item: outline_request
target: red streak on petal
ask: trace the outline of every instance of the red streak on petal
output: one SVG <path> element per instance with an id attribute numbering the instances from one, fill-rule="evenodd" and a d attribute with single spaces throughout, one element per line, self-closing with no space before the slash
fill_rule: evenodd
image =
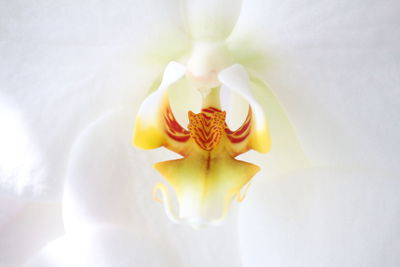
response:
<path id="1" fill-rule="evenodd" d="M 251 132 L 252 114 L 251 108 L 250 107 L 245 121 L 243 123 L 236 131 L 231 131 L 228 127 L 225 121 L 226 113 L 214 107 L 203 108 L 200 114 L 195 114 L 189 111 L 189 123 L 188 130 L 184 129 L 177 121 L 174 116 L 170 107 L 167 107 L 164 111 L 163 115 L 165 124 L 165 133 L 173 140 L 180 142 L 186 142 L 191 138 L 196 142 L 198 146 L 204 150 L 209 151 L 213 150 L 219 143 L 224 134 L 232 144 L 237 144 L 246 140 L 249 136 Z"/>
<path id="2" fill-rule="evenodd" d="M 227 128 L 226 127 L 225 131 L 229 140 L 233 143 L 238 143 L 242 142 L 247 139 L 251 132 L 252 114 L 251 108 L 249 107 L 248 115 L 247 115 L 246 119 L 242 125 L 238 130 L 234 131 L 232 131 Z"/>
<path id="3" fill-rule="evenodd" d="M 170 107 L 167 107 L 164 112 L 165 131 L 170 138 L 178 142 L 186 142 L 190 137 L 189 132 L 182 127 L 176 120 L 174 116 Z"/>

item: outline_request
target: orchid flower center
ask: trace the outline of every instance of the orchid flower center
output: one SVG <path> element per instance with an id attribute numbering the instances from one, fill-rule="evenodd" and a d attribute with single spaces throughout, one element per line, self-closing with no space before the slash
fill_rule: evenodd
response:
<path id="1" fill-rule="evenodd" d="M 133 141 L 135 146 L 146 149 L 152 149 L 162 146 L 181 155 L 183 158 L 156 163 L 154 166 L 175 190 L 179 208 L 174 208 L 166 186 L 161 183 L 156 185 L 154 198 L 161 201 L 158 195 L 158 191 L 162 193 L 165 208 L 171 219 L 177 222 L 185 222 L 195 226 L 220 222 L 227 214 L 231 201 L 236 197 L 241 200 L 240 191 L 260 169 L 254 164 L 234 159 L 235 157 L 252 149 L 262 152 L 267 152 L 270 148 L 270 139 L 261 108 L 252 98 L 248 86 L 248 77 L 245 71 L 237 65 L 227 68 L 229 60 L 224 56 L 217 58 L 212 57 L 216 50 L 220 52 L 221 46 L 211 46 L 202 44 L 200 48 L 195 48 L 187 68 L 177 63 L 171 62 L 164 73 L 164 77 L 158 89 L 146 98 L 141 107 L 136 121 Z M 189 124 L 183 126 L 176 120 L 169 103 L 168 88 L 185 75 L 202 95 L 202 108 L 200 113 L 188 112 Z M 247 116 L 241 127 L 235 130 L 229 129 L 226 122 L 226 112 L 220 109 L 220 88 L 229 84 L 238 78 L 241 83 L 239 87 L 234 84 L 230 85 L 230 89 L 242 95 L 249 103 L 249 107 Z M 209 60 L 202 61 L 197 55 L 210 56 Z"/>

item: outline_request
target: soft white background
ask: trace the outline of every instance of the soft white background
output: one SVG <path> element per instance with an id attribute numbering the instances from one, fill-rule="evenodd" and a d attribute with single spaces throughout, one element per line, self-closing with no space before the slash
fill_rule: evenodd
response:
<path id="1" fill-rule="evenodd" d="M 266 58 L 261 69 L 257 55 L 247 65 L 268 83 L 286 111 L 312 167 L 274 175 L 268 173 L 275 154 L 246 156 L 263 168 L 255 178 L 246 200 L 223 227 L 194 231 L 188 227 L 170 224 L 159 204 L 152 201 L 150 195 L 152 185 L 160 179 L 150 164 L 173 156 L 163 151 L 141 152 L 129 146 L 135 112 L 148 89 L 167 63 L 188 48 L 189 41 L 181 24 L 181 8 L 176 1 L 121 1 L 110 3 L 102 1 L 0 1 L 0 265 L 7 267 L 21 266 L 33 256 L 30 266 L 256 266 L 398 266 L 400 262 L 400 201 L 398 152 L 400 128 L 400 35 L 399 2 L 394 0 L 317 1 L 313 0 L 269 1 L 244 1 L 239 20 L 230 40 L 233 50 L 247 48 L 256 48 Z M 226 1 L 216 14 L 228 14 L 233 7 Z M 71 234 L 62 237 L 65 229 Z M 271 129 L 276 137 L 280 133 Z M 62 212 L 60 200 L 65 204 Z"/>

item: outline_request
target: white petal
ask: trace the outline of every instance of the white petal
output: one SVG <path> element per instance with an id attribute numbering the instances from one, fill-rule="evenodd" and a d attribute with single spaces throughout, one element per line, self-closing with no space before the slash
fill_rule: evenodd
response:
<path id="1" fill-rule="evenodd" d="M 46 244 L 52 240 L 64 234 L 63 224 L 61 216 L 61 205 L 58 203 L 37 203 L 25 201 L 18 199 L 6 198 L 2 197 L 0 200 L 5 204 L 12 206 L 13 204 L 22 205 L 18 210 L 14 210 L 15 214 L 8 218 L 7 222 L 0 226 L 0 260 L 1 266 L 14 267 L 20 266 L 36 253 Z M 0 213 L 5 212 L 3 208 Z"/>
<path id="2" fill-rule="evenodd" d="M 0 229 L 16 216 L 17 213 L 23 208 L 26 203 L 24 200 L 16 198 L 1 196 L 0 197 Z"/>
<path id="3" fill-rule="evenodd" d="M 12 164 L 22 167 L 6 189 L 24 197 L 45 198 L 59 198 L 62 187 L 68 152 L 79 132 L 89 123 L 106 110 L 122 105 L 137 105 L 139 101 L 147 92 L 151 82 L 160 72 L 166 59 L 180 51 L 183 42 L 177 28 L 177 7 L 169 2 L 158 2 L 156 6 L 153 1 L 124 1 L 114 4 L 96 0 L 86 3 L 72 3 L 68 1 L 55 1 L 50 3 L 40 0 L 34 3 L 23 3 L 19 1 L 0 5 L 0 91 L 18 111 L 24 131 L 16 133 L 16 138 L 23 135 L 19 148 L 24 148 Z M 163 50 L 154 52 L 150 56 L 146 55 L 144 47 L 153 48 L 160 47 L 159 43 L 163 43 Z M 24 146 L 25 139 L 29 140 L 29 146 Z M 144 59 L 148 60 L 147 65 L 143 67 Z M 147 43 L 157 43 L 154 47 Z M 162 56 L 165 51 L 169 56 Z"/>
<path id="4" fill-rule="evenodd" d="M 224 40 L 229 36 L 233 29 L 240 14 L 241 4 L 242 0 L 224 0 L 220 1 L 206 0 L 185 0 L 183 10 L 188 27 L 193 39 L 212 40 Z"/>
<path id="5" fill-rule="evenodd" d="M 263 110 L 259 104 L 255 99 L 251 91 L 250 85 L 250 81 L 247 72 L 240 64 L 236 64 L 224 70 L 219 73 L 219 79 L 222 84 L 226 86 L 245 99 L 250 105 L 252 109 L 255 114 L 256 121 L 256 125 L 257 129 L 265 128 L 267 123 Z"/>
<path id="6" fill-rule="evenodd" d="M 36 196 L 51 189 L 41 178 L 43 175 L 43 170 L 40 151 L 33 141 L 25 124 L 21 113 L 16 105 L 7 99 L 0 95 L 0 125 L 2 125 L 2 129 L 0 132 L 0 192 L 7 194 L 17 193 L 22 195 L 27 193 L 31 195 Z"/>
<path id="7" fill-rule="evenodd" d="M 64 203 L 64 216 L 67 233 L 74 233 L 91 229 L 94 225 L 111 225 L 133 229 L 142 233 L 145 238 L 151 238 L 150 243 L 154 242 L 167 246 L 175 253 L 179 254 L 179 260 L 186 266 L 198 267 L 203 266 L 240 266 L 239 254 L 237 249 L 236 228 L 235 221 L 227 222 L 224 226 L 196 231 L 187 226 L 173 224 L 166 215 L 161 204 L 152 199 L 152 188 L 163 179 L 152 166 L 155 162 L 170 159 L 174 155 L 166 150 L 142 152 L 136 149 L 130 145 L 134 115 L 133 110 L 123 110 L 107 114 L 91 125 L 79 139 L 71 154 Z M 128 252 L 132 253 L 137 247 L 133 246 Z"/>
<path id="8" fill-rule="evenodd" d="M 400 186 L 400 181 L 395 174 L 365 170 L 361 171 L 335 168 L 314 168 L 267 180 L 255 180 L 240 211 L 239 222 L 240 242 L 244 265 L 248 267 L 269 266 L 316 266 L 396 266 L 400 260 L 400 255 L 398 251 L 400 244 L 400 234 L 398 230 L 400 201 L 398 190 Z"/>
<path id="9" fill-rule="evenodd" d="M 264 177 L 263 172 L 269 176 L 277 175 L 298 168 L 303 168 L 309 165 L 308 160 L 304 154 L 296 134 L 287 116 L 285 111 L 273 93 L 272 90 L 261 81 L 255 79 L 251 82 L 245 69 L 241 66 L 237 64 L 224 70 L 219 74 L 219 78 L 224 87 L 228 88 L 239 96 L 246 100 L 250 104 L 255 116 L 257 129 L 269 129 L 272 141 L 272 148 L 269 154 L 265 155 L 257 155 L 254 153 L 243 157 L 250 159 L 250 162 L 258 163 L 264 167 L 259 176 Z M 239 117 L 238 110 L 232 109 L 228 110 L 227 114 L 232 114 Z"/>
<path id="10" fill-rule="evenodd" d="M 134 144 L 141 148 L 156 148 L 164 144 L 163 138 L 164 134 L 164 124 L 161 119 L 163 110 L 165 107 L 165 101 L 168 101 L 167 91 L 169 87 L 180 79 L 185 75 L 186 70 L 185 66 L 176 62 L 170 62 L 167 66 L 164 72 L 161 83 L 156 91 L 150 94 L 142 103 L 138 111 L 134 135 Z M 149 140 L 149 136 L 151 136 L 153 140 Z M 146 147 L 150 144 L 151 143 L 150 147 Z"/>
<path id="11" fill-rule="evenodd" d="M 122 228 L 114 227 L 93 227 L 91 230 L 73 234 L 68 234 L 49 244 L 34 258 L 30 262 L 23 266 L 30 267 L 86 267 L 90 266 L 105 267 L 115 266 L 122 267 L 140 266 L 159 267 L 170 267 L 181 266 L 176 254 L 172 253 L 170 248 L 164 245 L 159 243 L 151 237 Z"/>
<path id="12" fill-rule="evenodd" d="M 237 33 L 246 39 L 246 31 L 253 33 L 253 37 L 263 42 L 263 50 L 269 59 L 262 74 L 263 79 L 267 81 L 286 110 L 298 134 L 307 155 L 318 164 L 364 164 L 396 169 L 400 166 L 397 161 L 400 144 L 398 137 L 400 133 L 400 100 L 398 86 L 400 82 L 400 36 L 398 30 L 398 13 L 400 6 L 399 1 L 337 1 L 331 2 L 307 0 L 298 1 L 250 1 L 245 3 Z"/>

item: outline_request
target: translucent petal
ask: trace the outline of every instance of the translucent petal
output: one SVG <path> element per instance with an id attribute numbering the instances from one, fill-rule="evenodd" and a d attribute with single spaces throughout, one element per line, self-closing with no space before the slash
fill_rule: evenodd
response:
<path id="1" fill-rule="evenodd" d="M 6 98 L 0 95 L 0 125 L 2 125 L 2 130 L 0 133 L 0 193 L 10 195 L 15 193 L 23 195 L 27 193 L 36 196 L 40 195 L 44 191 L 52 190 L 44 182 L 41 178 L 43 175 L 43 170 L 41 158 L 42 156 L 38 147 L 34 144 L 33 139 L 29 134 L 29 130 L 24 123 L 24 119 L 17 105 Z"/>
<path id="2" fill-rule="evenodd" d="M 360 170 L 337 167 L 333 168 L 314 168 L 302 170 L 283 176 L 263 180 L 255 179 L 245 201 L 241 205 L 239 216 L 239 222 L 240 244 L 244 266 L 253 267 L 270 265 L 279 267 L 284 266 L 395 266 L 400 261 L 400 256 L 397 252 L 400 245 L 400 234 L 398 230 L 398 224 L 400 219 L 398 190 L 400 183 L 397 174 L 369 169 Z"/>
<path id="3" fill-rule="evenodd" d="M 258 74 L 273 88 L 275 94 L 286 110 L 289 118 L 297 132 L 306 154 L 317 164 L 324 165 L 337 163 L 344 164 L 374 165 L 398 170 L 399 165 L 396 160 L 400 144 L 397 140 L 400 133 L 399 92 L 400 36 L 398 32 L 398 11 L 400 7 L 398 1 L 337 1 L 333 2 L 305 0 L 280 2 L 270 1 L 249 1 L 244 3 L 242 13 L 235 32 L 235 42 L 241 39 L 256 38 L 263 44 L 259 47 L 267 57 L 264 70 L 258 70 Z"/>
<path id="4" fill-rule="evenodd" d="M 269 129 L 271 137 L 272 147 L 270 152 L 266 155 L 254 153 L 247 158 L 242 157 L 263 167 L 258 177 L 261 179 L 267 179 L 276 175 L 281 175 L 287 172 L 308 167 L 314 164 L 307 156 L 304 151 L 301 140 L 300 140 L 296 129 L 289 118 L 285 108 L 276 96 L 273 89 L 262 80 L 253 74 L 251 74 L 251 87 L 255 97 L 265 111 L 265 115 L 268 121 Z"/>
<path id="5" fill-rule="evenodd" d="M 21 209 L 25 206 L 26 203 L 27 202 L 21 199 L 10 197 L 0 196 L 0 229 L 16 216 Z"/>
<path id="6" fill-rule="evenodd" d="M 74 147 L 71 155 L 64 199 L 64 217 L 67 233 L 79 233 L 88 231 L 102 225 L 110 225 L 114 227 L 123 227 L 134 234 L 129 234 L 129 242 L 126 249 L 121 250 L 121 258 L 129 258 L 131 254 L 142 250 L 136 246 L 142 237 L 146 245 L 152 246 L 156 249 L 166 248 L 167 254 L 176 255 L 183 266 L 190 266 L 197 267 L 218 265 L 219 266 L 240 266 L 239 253 L 237 249 L 237 238 L 235 221 L 231 217 L 223 226 L 196 231 L 189 227 L 173 224 L 164 213 L 162 205 L 153 200 L 151 196 L 154 185 L 164 180 L 151 165 L 155 162 L 173 158 L 173 154 L 163 149 L 142 153 L 130 145 L 132 131 L 133 109 L 128 109 L 106 114 L 87 128 Z M 110 252 L 102 251 L 101 257 L 107 258 L 106 262 L 114 259 L 116 250 L 110 248 Z M 154 257 L 154 251 L 149 252 L 143 251 L 143 257 Z M 99 246 L 110 246 L 106 242 L 99 240 Z M 95 261 L 94 254 L 88 254 L 86 258 Z M 96 246 L 95 243 L 90 243 L 87 250 L 91 251 L 90 246 Z M 215 251 L 219 251 L 214 256 L 210 257 Z M 74 244 L 79 245 L 79 238 Z M 169 255 L 161 254 L 160 258 Z M 61 248 L 59 253 L 65 253 Z"/>
<path id="7" fill-rule="evenodd" d="M 263 110 L 259 104 L 252 95 L 250 87 L 250 83 L 248 75 L 243 67 L 237 64 L 236 64 L 220 72 L 218 77 L 222 84 L 235 92 L 241 96 L 249 103 L 255 119 L 251 139 L 251 148 L 257 151 L 265 153 L 269 151 L 271 147 L 271 141 L 269 136 L 269 132 L 266 119 Z"/>
<path id="8" fill-rule="evenodd" d="M 247 71 L 241 66 L 236 64 L 221 72 L 219 78 L 226 88 L 230 89 L 234 93 L 230 95 L 232 99 L 231 103 L 235 103 L 235 99 L 240 98 L 243 100 L 237 102 L 241 105 L 235 105 L 226 112 L 231 113 L 235 116 L 240 117 L 239 112 L 244 112 L 239 107 L 244 105 L 243 98 L 249 104 L 253 110 L 256 124 L 254 128 L 252 147 L 257 150 L 263 152 L 267 151 L 271 146 L 271 150 L 266 156 L 253 153 L 250 155 L 245 155 L 241 158 L 258 164 L 263 167 L 259 176 L 263 178 L 284 173 L 299 168 L 303 168 L 312 164 L 303 152 L 303 148 L 295 130 L 290 121 L 284 108 L 271 89 L 261 80 L 254 75 L 250 73 L 251 79 Z"/>
<path id="9" fill-rule="evenodd" d="M 20 1 L 0 5 L 0 92 L 20 113 L 22 125 L 25 130 L 22 134 L 28 137 L 29 144 L 14 164 L 21 166 L 20 172 L 15 172 L 14 177 L 7 186 L 9 192 L 35 198 L 49 199 L 60 198 L 69 150 L 80 131 L 103 112 L 116 106 L 127 105 L 139 106 L 139 100 L 146 95 L 148 86 L 160 73 L 170 58 L 180 51 L 185 40 L 179 32 L 178 9 L 171 1 L 154 5 L 154 1 L 121 1 L 117 5 L 95 0 L 87 3 L 70 3 L 63 1 L 57 1 L 51 4 L 41 0 L 35 3 L 24 3 Z M 145 49 L 160 48 L 159 43 L 163 43 L 162 50 L 152 50 L 150 57 Z M 36 156 L 34 161 L 27 160 L 32 153 Z M 144 68 L 144 58 L 148 66 Z M 151 16 L 142 15 L 151 13 Z M 152 46 L 148 43 L 157 44 Z"/>
<path id="10" fill-rule="evenodd" d="M 9 216 L 6 221 L 0 227 L 0 262 L 2 266 L 22 266 L 28 259 L 41 250 L 41 248 L 49 242 L 64 234 L 63 224 L 61 214 L 61 207 L 60 203 L 42 203 L 25 201 L 17 198 L 5 197 L 1 197 L 0 200 L 4 205 L 11 207 L 16 204 L 20 207 L 13 211 L 13 216 Z M 1 208 L 0 213 L 5 215 L 5 210 Z"/>
<path id="11" fill-rule="evenodd" d="M 159 243 L 151 237 L 122 228 L 113 226 L 105 227 L 99 227 L 93 226 L 88 230 L 77 233 L 68 234 L 49 244 L 37 255 L 24 266 L 29 267 L 79 267 L 96 266 L 100 267 L 117 266 L 123 267 L 138 266 L 160 267 L 164 266 L 168 267 L 181 266 L 177 257 L 176 253 L 172 253 L 170 248 L 164 245 Z"/>
<path id="12" fill-rule="evenodd" d="M 184 66 L 175 62 L 170 62 L 166 68 L 159 88 L 145 99 L 141 105 L 137 115 L 134 129 L 133 142 L 135 146 L 145 149 L 153 149 L 161 146 L 166 143 L 167 136 L 165 135 L 164 124 L 164 113 L 165 109 L 169 109 L 168 92 L 168 88 L 174 83 L 184 76 L 186 70 Z"/>

